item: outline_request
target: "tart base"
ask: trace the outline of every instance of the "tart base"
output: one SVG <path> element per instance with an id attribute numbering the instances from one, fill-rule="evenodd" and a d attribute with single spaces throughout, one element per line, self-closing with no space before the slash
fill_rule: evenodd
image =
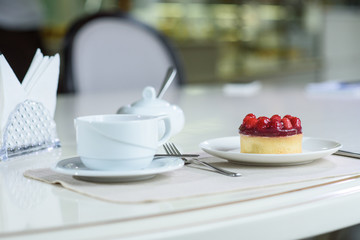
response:
<path id="1" fill-rule="evenodd" d="M 279 154 L 302 153 L 302 140 L 303 134 L 298 134 L 290 136 L 273 137 L 253 136 L 246 135 L 240 134 L 240 139 L 241 153 L 269 154 Z"/>

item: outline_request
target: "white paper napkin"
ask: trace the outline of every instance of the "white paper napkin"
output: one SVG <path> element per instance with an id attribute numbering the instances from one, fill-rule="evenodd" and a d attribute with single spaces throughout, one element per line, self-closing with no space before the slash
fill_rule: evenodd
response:
<path id="1" fill-rule="evenodd" d="M 48 110 L 53 118 L 56 106 L 56 96 L 58 83 L 60 62 L 59 54 L 50 57 L 48 56 L 44 56 L 39 49 L 36 52 L 28 71 L 24 78 L 23 84 L 21 84 L 4 56 L 0 54 L 0 132 L 2 137 L 2 135 L 8 119 L 11 113 L 15 110 L 16 106 L 26 100 L 30 100 L 42 103 L 44 107 Z"/>
<path id="2" fill-rule="evenodd" d="M 23 80 L 22 84 L 25 89 L 27 85 L 28 84 L 30 79 L 32 78 L 43 58 L 43 56 L 40 50 L 41 49 L 37 49 L 36 53 L 35 54 L 31 64 Z"/>

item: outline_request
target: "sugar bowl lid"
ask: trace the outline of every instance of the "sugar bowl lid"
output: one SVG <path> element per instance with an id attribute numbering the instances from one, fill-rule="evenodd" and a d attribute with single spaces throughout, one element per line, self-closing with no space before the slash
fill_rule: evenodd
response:
<path id="1" fill-rule="evenodd" d="M 151 114 L 163 114 L 169 112 L 173 110 L 171 104 L 168 102 L 164 100 L 157 98 L 155 89 L 153 87 L 147 86 L 149 87 L 145 87 L 142 93 L 142 99 L 139 100 L 129 105 L 124 106 L 119 109 L 117 113 L 133 113 L 138 114 L 136 113 Z"/>

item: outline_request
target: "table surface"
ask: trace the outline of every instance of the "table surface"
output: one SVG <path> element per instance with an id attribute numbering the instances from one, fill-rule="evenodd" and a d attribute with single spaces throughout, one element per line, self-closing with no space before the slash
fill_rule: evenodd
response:
<path id="1" fill-rule="evenodd" d="M 58 97 L 55 118 L 58 134 L 62 144 L 61 149 L 22 156 L 0 164 L 1 178 L 0 185 L 0 237 L 8 237 L 12 239 L 67 239 L 75 237 L 81 239 L 111 239 L 115 238 L 142 239 L 158 238 L 169 239 L 203 239 L 217 239 L 225 237 L 229 239 L 249 238 L 253 239 L 290 238 L 303 238 L 317 235 L 360 223 L 360 211 L 357 206 L 360 199 L 360 181 L 358 177 L 348 178 L 332 184 L 314 181 L 311 187 L 295 186 L 279 187 L 258 192 L 234 192 L 160 202 L 132 204 L 115 204 L 91 198 L 65 189 L 61 187 L 25 178 L 22 173 L 27 169 L 52 166 L 61 159 L 76 155 L 75 131 L 73 125 L 73 119 L 79 116 L 97 114 L 111 114 L 116 112 L 119 107 L 138 100 L 142 93 L 138 91 L 123 91 L 125 92 L 87 94 L 79 95 L 62 95 Z M 237 135 L 237 128 L 246 114 L 251 112 L 257 115 L 292 114 L 302 118 L 304 136 L 332 139 L 342 143 L 345 150 L 356 151 L 360 150 L 360 126 L 359 96 L 349 94 L 308 94 L 305 90 L 305 84 L 300 83 L 294 84 L 263 84 L 260 92 L 251 95 L 235 94 L 227 94 L 221 86 L 188 86 L 178 89 L 173 87 L 165 96 L 165 100 L 180 106 L 185 113 L 186 123 L 182 132 L 170 139 L 186 152 L 200 152 L 199 143 L 208 139 Z M 252 194 L 256 194 L 257 198 L 251 198 Z"/>

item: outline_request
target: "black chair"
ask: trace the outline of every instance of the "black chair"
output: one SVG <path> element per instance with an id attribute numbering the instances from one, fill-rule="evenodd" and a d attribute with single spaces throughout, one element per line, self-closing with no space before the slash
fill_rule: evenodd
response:
<path id="1" fill-rule="evenodd" d="M 64 46 L 64 68 L 62 72 L 62 85 L 59 86 L 61 92 L 89 92 L 115 90 L 121 90 L 133 88 L 143 88 L 146 86 L 152 86 L 158 88 L 161 84 L 169 67 L 174 66 L 178 72 L 176 80 L 178 84 L 185 84 L 185 77 L 182 64 L 175 49 L 171 44 L 168 39 L 153 28 L 136 20 L 129 15 L 121 12 L 114 12 L 112 13 L 101 13 L 89 16 L 74 23 L 70 28 L 65 37 Z"/>

